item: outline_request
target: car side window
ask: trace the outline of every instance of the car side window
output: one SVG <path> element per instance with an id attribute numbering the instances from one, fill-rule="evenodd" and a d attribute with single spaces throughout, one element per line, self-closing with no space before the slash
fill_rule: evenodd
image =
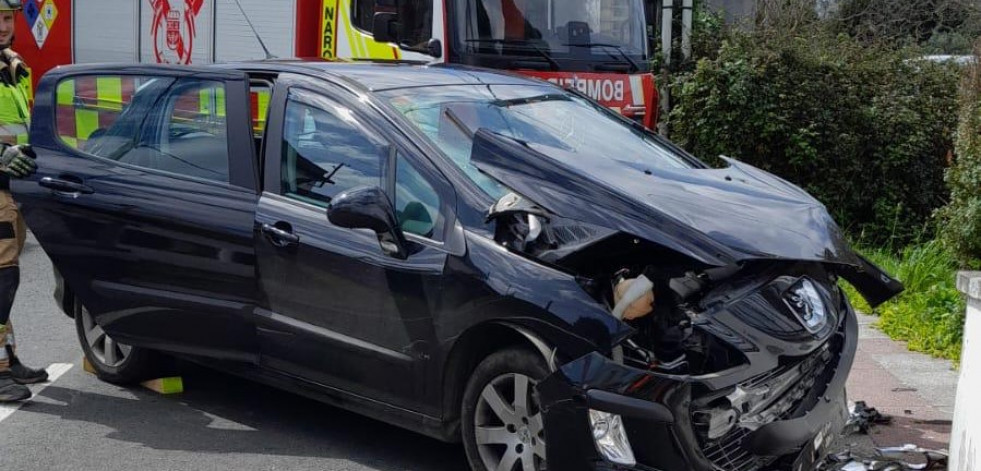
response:
<path id="1" fill-rule="evenodd" d="M 415 167 L 406 159 L 400 155 L 396 164 L 395 195 L 395 206 L 398 222 L 403 232 L 426 237 L 432 237 L 437 227 L 441 225 L 440 202 L 439 194 Z"/>
<path id="2" fill-rule="evenodd" d="M 317 99 L 317 106 L 298 100 L 291 94 L 286 110 L 282 145 L 281 190 L 283 195 L 310 203 L 325 206 L 337 195 L 347 190 L 361 186 L 381 186 L 382 159 L 387 153 L 384 146 L 377 144 L 355 121 L 354 115 L 350 109 L 325 99 Z"/>
<path id="3" fill-rule="evenodd" d="M 105 75 L 101 76 L 78 76 L 63 80 L 56 86 L 56 124 L 58 137 L 68 147 L 105 157 L 120 147 L 133 144 L 143 117 L 147 114 L 162 91 L 173 83 L 175 79 L 134 76 Z M 99 153 L 91 152 L 88 140 L 95 140 L 106 134 L 112 128 L 117 136 L 113 143 L 102 142 Z M 116 124 L 125 113 L 129 117 L 125 122 Z M 140 96 L 136 97 L 136 90 L 142 90 Z"/>
<path id="4" fill-rule="evenodd" d="M 86 154 L 143 168 L 228 183 L 229 156 L 224 82 L 210 80 L 112 76 L 74 77 L 61 82 L 57 88 L 57 131 L 63 143 Z"/>

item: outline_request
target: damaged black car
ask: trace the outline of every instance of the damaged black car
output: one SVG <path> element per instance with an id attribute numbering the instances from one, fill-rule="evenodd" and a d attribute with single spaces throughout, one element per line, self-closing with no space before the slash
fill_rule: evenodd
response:
<path id="1" fill-rule="evenodd" d="M 137 66 L 73 66 L 53 70 L 39 82 L 31 136 L 40 164 L 35 178 L 11 183 L 28 224 L 56 267 L 58 303 L 75 322 L 82 347 L 99 378 L 119 384 L 158 375 L 161 355 L 186 358 L 445 440 L 462 442 L 471 468 L 478 471 L 671 470 L 812 470 L 846 419 L 845 390 L 858 339 L 856 316 L 837 284 L 844 278 L 875 306 L 901 292 L 901 284 L 851 250 L 825 208 L 801 189 L 767 172 L 733 160 L 713 169 L 655 134 L 574 92 L 527 78 L 472 68 L 394 64 L 267 61 L 203 67 Z"/>

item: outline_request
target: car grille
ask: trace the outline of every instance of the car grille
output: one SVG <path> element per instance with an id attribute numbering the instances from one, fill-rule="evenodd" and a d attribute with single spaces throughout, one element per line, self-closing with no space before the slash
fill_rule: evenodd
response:
<path id="1" fill-rule="evenodd" d="M 728 471 L 750 471 L 759 469 L 771 463 L 775 458 L 757 456 L 750 453 L 742 447 L 742 443 L 752 431 L 742 428 L 737 428 L 720 439 L 716 440 L 702 450 L 705 455 L 718 469 Z"/>
<path id="2" fill-rule="evenodd" d="M 770 372 L 749 380 L 739 386 L 749 389 L 775 381 L 786 375 L 793 375 L 796 381 L 795 386 L 788 390 L 758 416 L 765 418 L 759 425 L 779 420 L 789 419 L 803 398 L 814 385 L 816 379 L 822 376 L 833 356 L 830 352 L 830 346 L 826 345 L 802 361 L 791 366 Z M 700 437 L 703 453 L 720 471 L 752 471 L 762 469 L 775 461 L 779 458 L 755 455 L 743 449 L 743 443 L 754 430 L 743 427 L 737 427 L 723 436 L 713 441 Z"/>

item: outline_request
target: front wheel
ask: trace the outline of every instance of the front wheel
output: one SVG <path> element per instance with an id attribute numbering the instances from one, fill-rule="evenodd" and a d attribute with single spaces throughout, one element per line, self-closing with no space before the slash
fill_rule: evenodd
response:
<path id="1" fill-rule="evenodd" d="M 520 349 L 507 349 L 491 355 L 478 365 L 467 384 L 463 399 L 461 420 L 464 446 L 471 468 L 475 471 L 544 471 L 546 467 L 546 448 L 544 422 L 535 386 L 549 374 L 542 356 Z"/>
<path id="2" fill-rule="evenodd" d="M 94 318 L 81 303 L 75 300 L 74 305 L 74 316 L 77 334 L 85 356 L 99 378 L 104 381 L 117 384 L 125 384 L 134 383 L 152 377 L 157 368 L 157 362 L 152 351 L 119 343 L 112 338 L 96 323 Z"/>

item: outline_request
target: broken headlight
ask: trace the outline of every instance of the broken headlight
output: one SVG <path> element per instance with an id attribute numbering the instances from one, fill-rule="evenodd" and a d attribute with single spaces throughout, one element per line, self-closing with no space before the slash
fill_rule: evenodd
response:
<path id="1" fill-rule="evenodd" d="M 621 416 L 616 414 L 590 409 L 589 416 L 594 440 L 597 448 L 605 459 L 614 463 L 627 466 L 635 466 L 636 462 Z"/>

